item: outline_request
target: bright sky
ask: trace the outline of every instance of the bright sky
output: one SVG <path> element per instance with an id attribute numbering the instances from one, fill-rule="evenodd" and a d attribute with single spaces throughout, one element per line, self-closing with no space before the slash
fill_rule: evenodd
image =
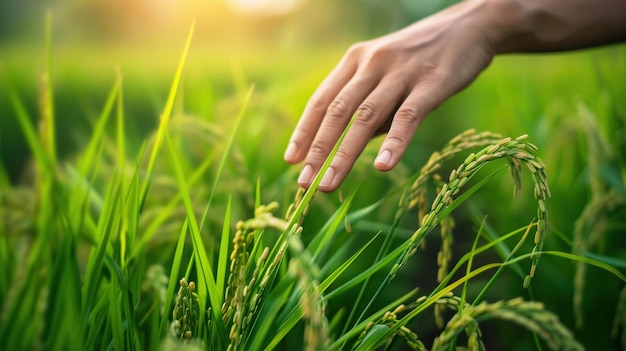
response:
<path id="1" fill-rule="evenodd" d="M 227 3 L 237 10 L 249 12 L 260 12 L 276 14 L 283 13 L 287 12 L 293 9 L 297 4 L 300 0 L 227 0 Z"/>

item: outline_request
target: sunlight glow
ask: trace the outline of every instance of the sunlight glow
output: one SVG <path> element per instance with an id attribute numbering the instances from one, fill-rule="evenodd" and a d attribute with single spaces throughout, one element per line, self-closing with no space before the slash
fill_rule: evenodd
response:
<path id="1" fill-rule="evenodd" d="M 227 3 L 236 10 L 244 12 L 254 12 L 268 14 L 281 14 L 286 13 L 294 9 L 299 2 L 299 0 L 227 0 Z"/>

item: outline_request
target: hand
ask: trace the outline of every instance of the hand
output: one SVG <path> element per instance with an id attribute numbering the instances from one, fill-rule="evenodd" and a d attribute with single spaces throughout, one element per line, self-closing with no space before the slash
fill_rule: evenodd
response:
<path id="1" fill-rule="evenodd" d="M 483 14 L 483 1 L 467 1 L 454 6 L 392 34 L 373 40 L 353 45 L 312 96 L 292 136 L 284 157 L 286 161 L 293 164 L 305 161 L 298 181 L 301 186 L 308 187 L 355 112 L 357 117 L 320 184 L 319 189 L 326 192 L 335 190 L 342 182 L 370 139 L 379 134 L 389 131 L 375 161 L 375 168 L 381 171 L 391 170 L 400 160 L 419 125 L 427 115 L 447 99 L 473 81 L 481 71 L 488 66 L 496 52 L 495 44 L 485 29 L 486 21 L 480 19 Z"/>

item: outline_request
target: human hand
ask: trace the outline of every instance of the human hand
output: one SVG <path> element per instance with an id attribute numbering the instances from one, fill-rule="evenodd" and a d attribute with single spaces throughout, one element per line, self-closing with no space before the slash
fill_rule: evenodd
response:
<path id="1" fill-rule="evenodd" d="M 302 187 L 308 187 L 356 111 L 357 117 L 318 187 L 322 191 L 333 191 L 339 186 L 370 139 L 380 133 L 388 132 L 375 161 L 375 168 L 381 171 L 391 170 L 400 160 L 417 128 L 429 113 L 454 94 L 472 82 L 481 71 L 491 62 L 496 50 L 494 42 L 487 32 L 488 24 L 482 17 L 485 13 L 482 7 L 484 1 L 467 1 L 447 9 L 390 35 L 353 45 L 335 68 L 321 84 L 308 103 L 302 116 L 293 133 L 284 157 L 287 162 L 294 164 L 305 161 L 298 182 Z"/>

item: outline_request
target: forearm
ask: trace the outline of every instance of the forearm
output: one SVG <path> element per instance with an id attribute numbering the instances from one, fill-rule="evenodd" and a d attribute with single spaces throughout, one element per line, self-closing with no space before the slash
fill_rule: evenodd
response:
<path id="1" fill-rule="evenodd" d="M 497 53 L 562 51 L 578 49 L 626 41 L 626 0 L 484 0 L 485 11 L 481 15 L 485 24 L 485 31 L 492 41 Z"/>

